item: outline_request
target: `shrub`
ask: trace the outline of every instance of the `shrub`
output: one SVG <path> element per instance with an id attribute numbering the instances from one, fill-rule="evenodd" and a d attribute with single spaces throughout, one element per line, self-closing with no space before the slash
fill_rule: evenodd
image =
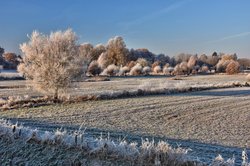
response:
<path id="1" fill-rule="evenodd" d="M 180 65 L 181 70 L 185 73 L 188 71 L 188 66 L 187 62 L 182 62 Z"/>
<path id="2" fill-rule="evenodd" d="M 230 60 L 226 60 L 222 59 L 217 63 L 216 67 L 216 71 L 219 72 L 225 72 L 227 66 L 230 62 Z"/>
<path id="3" fill-rule="evenodd" d="M 250 82 L 250 75 L 249 73 L 246 77 L 247 81 Z"/>
<path id="4" fill-rule="evenodd" d="M 187 62 L 188 71 L 189 69 L 188 73 L 189 73 L 194 69 L 194 65 L 195 66 L 198 59 L 196 55 L 192 55 L 189 59 L 188 64 Z"/>
<path id="5" fill-rule="evenodd" d="M 29 42 L 23 43 L 20 47 L 24 55 L 23 62 L 18 68 L 19 72 L 23 73 L 26 78 L 32 80 L 32 85 L 38 90 L 42 92 L 51 94 L 57 99 L 59 95 L 65 91 L 71 85 L 72 81 L 84 73 L 82 65 L 83 66 L 85 62 L 84 58 L 80 56 L 79 50 L 79 46 L 77 44 L 77 36 L 71 29 L 67 29 L 69 30 L 53 32 L 48 36 L 35 31 L 32 34 Z"/>
<path id="6" fill-rule="evenodd" d="M 99 66 L 98 62 L 95 60 L 91 62 L 88 67 L 88 73 L 92 75 L 99 75 L 101 72 L 101 68 Z"/>
<path id="7" fill-rule="evenodd" d="M 144 75 L 149 75 L 149 74 L 151 70 L 152 69 L 148 66 L 144 66 L 146 67 L 143 67 L 142 71 Z"/>
<path id="8" fill-rule="evenodd" d="M 174 69 L 174 74 L 177 75 L 187 74 L 188 73 L 188 69 L 187 62 L 183 62 L 181 63 L 176 65 Z"/>
<path id="9" fill-rule="evenodd" d="M 130 70 L 130 68 L 126 66 L 122 67 L 121 67 L 118 74 L 120 76 L 126 75 Z"/>
<path id="10" fill-rule="evenodd" d="M 130 75 L 135 75 L 133 76 L 140 75 L 142 72 L 142 66 L 138 63 L 133 67 L 132 67 L 130 71 Z"/>
<path id="11" fill-rule="evenodd" d="M 128 66 L 129 69 L 133 68 L 136 64 L 136 62 L 134 61 L 130 61 L 127 66 Z"/>
<path id="12" fill-rule="evenodd" d="M 169 70 L 168 70 L 170 66 L 169 65 L 168 63 L 164 65 L 163 69 L 163 73 L 166 74 L 171 74 Z"/>
<path id="13" fill-rule="evenodd" d="M 203 65 L 201 68 L 201 72 L 203 73 L 207 73 L 209 69 L 207 65 Z"/>
<path id="14" fill-rule="evenodd" d="M 106 75 L 113 76 L 117 74 L 118 74 L 119 70 L 119 69 L 116 65 L 113 64 L 109 65 L 106 69 L 105 68 L 101 74 L 102 75 Z"/>
<path id="15" fill-rule="evenodd" d="M 6 63 L 4 63 L 4 68 L 9 69 L 16 69 L 21 60 L 21 57 L 16 55 L 15 53 L 7 52 L 8 53 L 4 53 L 2 57 L 3 59 Z"/>
<path id="16" fill-rule="evenodd" d="M 156 73 L 160 73 L 162 71 L 161 66 L 157 65 L 159 66 L 155 66 L 153 69 L 153 72 Z"/>
<path id="17" fill-rule="evenodd" d="M 232 59 L 228 65 L 227 65 L 226 69 L 226 73 L 229 74 L 235 74 L 239 72 L 240 66 L 238 62 L 233 60 Z"/>
<path id="18" fill-rule="evenodd" d="M 160 61 L 155 61 L 151 66 L 152 70 L 157 66 L 161 65 L 160 64 Z"/>
<path id="19" fill-rule="evenodd" d="M 149 66 L 149 64 L 147 60 L 143 58 L 139 58 L 139 60 L 138 58 L 136 62 L 140 64 L 142 67 Z"/>
<path id="20" fill-rule="evenodd" d="M 183 72 L 180 66 L 180 64 L 178 64 L 174 67 L 174 71 L 173 71 L 175 75 L 179 75 L 183 74 Z"/>

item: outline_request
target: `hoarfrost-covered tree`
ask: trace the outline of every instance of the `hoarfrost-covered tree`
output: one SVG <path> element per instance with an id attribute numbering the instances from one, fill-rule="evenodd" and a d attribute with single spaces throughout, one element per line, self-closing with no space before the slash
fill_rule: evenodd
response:
<path id="1" fill-rule="evenodd" d="M 91 62 L 88 67 L 88 74 L 95 76 L 95 75 L 99 75 L 101 73 L 101 69 L 97 61 L 95 60 Z"/>
<path id="2" fill-rule="evenodd" d="M 93 49 L 92 55 L 92 59 L 90 60 L 97 60 L 102 53 L 106 51 L 106 49 L 104 45 L 100 44 L 96 45 Z"/>
<path id="3" fill-rule="evenodd" d="M 189 74 L 190 73 L 196 64 L 196 63 L 198 59 L 197 55 L 192 55 L 189 59 L 187 65 L 189 70 Z"/>
<path id="4" fill-rule="evenodd" d="M 231 62 L 227 65 L 226 69 L 226 73 L 231 75 L 232 74 L 237 74 L 238 73 L 240 68 L 240 64 L 236 61 L 232 60 L 229 61 Z"/>
<path id="5" fill-rule="evenodd" d="M 88 43 L 84 43 L 79 46 L 79 51 L 80 55 L 84 57 L 90 61 L 87 63 L 90 63 L 92 58 L 92 53 L 94 48 L 92 44 Z"/>
<path id="6" fill-rule="evenodd" d="M 124 42 L 122 37 L 116 36 L 116 37 L 109 40 L 107 46 L 107 52 L 109 64 L 114 64 L 119 66 L 122 65 L 124 66 L 128 61 L 129 55 L 129 51 L 126 47 L 126 46 L 125 42 Z"/>
<path id="7" fill-rule="evenodd" d="M 24 54 L 23 61 L 24 62 L 19 65 L 18 69 L 27 79 L 31 80 L 34 87 L 36 89 L 47 94 L 52 95 L 56 99 L 70 87 L 75 79 L 85 72 L 83 71 L 83 66 L 85 62 L 85 57 L 82 57 L 79 50 L 78 39 L 75 33 L 70 29 L 65 31 L 61 31 L 53 32 L 49 35 L 45 35 L 36 31 L 33 32 L 30 38 L 29 42 L 21 44 L 20 48 Z"/>
<path id="8" fill-rule="evenodd" d="M 97 61 L 98 65 L 102 68 L 100 69 L 104 69 L 109 65 L 107 52 L 103 52 L 99 57 Z"/>
<path id="9" fill-rule="evenodd" d="M 85 57 L 88 60 L 87 65 L 89 65 L 92 61 L 97 60 L 102 53 L 105 52 L 106 49 L 105 48 L 103 45 L 99 44 L 94 47 L 92 44 L 88 43 L 84 43 L 80 45 L 79 48 L 81 56 Z"/>

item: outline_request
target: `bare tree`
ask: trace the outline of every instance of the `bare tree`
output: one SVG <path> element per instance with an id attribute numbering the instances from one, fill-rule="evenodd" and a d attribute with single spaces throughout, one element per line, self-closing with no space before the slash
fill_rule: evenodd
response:
<path id="1" fill-rule="evenodd" d="M 2 56 L 4 52 L 4 47 L 3 49 L 0 45 L 0 58 Z"/>
<path id="2" fill-rule="evenodd" d="M 72 81 L 78 77 L 83 73 L 83 66 L 85 62 L 84 57 L 82 57 L 79 50 L 78 39 L 75 33 L 70 29 L 65 31 L 61 31 L 53 32 L 49 35 L 45 35 L 38 32 L 34 31 L 31 36 L 29 42 L 23 43 L 20 47 L 24 55 L 23 62 L 19 65 L 18 70 L 23 73 L 26 78 L 32 80 L 32 84 L 34 88 L 49 95 L 53 95 L 55 99 L 56 99 L 72 85 Z"/>

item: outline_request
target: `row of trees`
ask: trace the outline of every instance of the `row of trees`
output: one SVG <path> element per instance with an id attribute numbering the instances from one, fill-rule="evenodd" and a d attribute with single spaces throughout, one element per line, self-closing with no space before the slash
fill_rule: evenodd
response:
<path id="1" fill-rule="evenodd" d="M 144 48 L 145 49 L 127 49 L 125 43 L 121 37 L 117 37 L 110 39 L 106 45 L 100 45 L 94 46 L 90 44 L 86 44 L 80 45 L 81 49 L 89 60 L 88 64 L 87 73 L 89 75 L 136 75 L 154 73 L 172 74 L 173 75 L 197 73 L 201 72 L 205 73 L 208 71 L 222 72 L 226 72 L 229 74 L 233 74 L 238 72 L 250 66 L 250 60 L 246 59 L 238 59 L 236 54 L 229 55 L 221 53 L 217 54 L 215 51 L 213 54 L 208 56 L 204 54 L 199 56 L 198 55 L 186 54 L 183 53 L 172 57 L 162 54 L 157 55 Z"/>
<path id="2" fill-rule="evenodd" d="M 4 48 L 0 47 L 0 65 L 5 69 L 17 69 L 17 67 L 19 64 L 22 58 L 19 54 L 18 57 L 15 53 L 7 52 L 5 52 Z"/>
<path id="3" fill-rule="evenodd" d="M 153 73 L 176 74 L 187 74 L 201 72 L 206 72 L 209 70 L 215 70 L 219 72 L 226 72 L 230 74 L 237 73 L 241 67 L 249 67 L 250 63 L 246 63 L 246 61 L 238 59 L 235 53 L 233 55 L 217 54 L 216 52 L 209 56 L 203 55 L 180 54 L 171 58 L 163 54 L 156 55 L 146 49 L 128 49 L 122 37 L 115 37 L 109 40 L 106 45 L 101 45 L 101 44 L 94 46 L 88 43 L 83 44 L 79 44 L 77 35 L 70 29 L 69 30 L 53 32 L 49 35 L 45 35 L 36 31 L 32 33 L 30 39 L 27 43 L 23 43 L 20 48 L 24 55 L 21 63 L 18 67 L 18 71 L 22 73 L 28 79 L 32 80 L 34 87 L 43 92 L 53 94 L 55 98 L 58 98 L 59 94 L 63 93 L 72 83 L 74 81 L 86 74 L 93 75 L 136 75 Z"/>

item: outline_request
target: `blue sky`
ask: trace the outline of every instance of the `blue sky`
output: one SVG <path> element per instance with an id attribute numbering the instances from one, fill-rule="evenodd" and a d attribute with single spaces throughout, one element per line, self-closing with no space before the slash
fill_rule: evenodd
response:
<path id="1" fill-rule="evenodd" d="M 210 54 L 214 51 L 229 53 L 236 53 L 241 57 L 250 57 L 250 0 L 148 0 L 1 0 L 0 19 L 0 46 L 4 47 L 6 51 L 19 52 L 19 44 L 28 40 L 27 35 L 31 33 L 34 29 L 44 33 L 71 28 L 80 36 L 80 43 L 89 42 L 95 44 L 101 43 L 105 44 L 108 39 L 117 35 L 122 36 L 126 43 L 128 48 L 146 48 L 155 53 L 163 53 L 172 56 L 182 52 L 203 54 L 202 53 Z"/>

